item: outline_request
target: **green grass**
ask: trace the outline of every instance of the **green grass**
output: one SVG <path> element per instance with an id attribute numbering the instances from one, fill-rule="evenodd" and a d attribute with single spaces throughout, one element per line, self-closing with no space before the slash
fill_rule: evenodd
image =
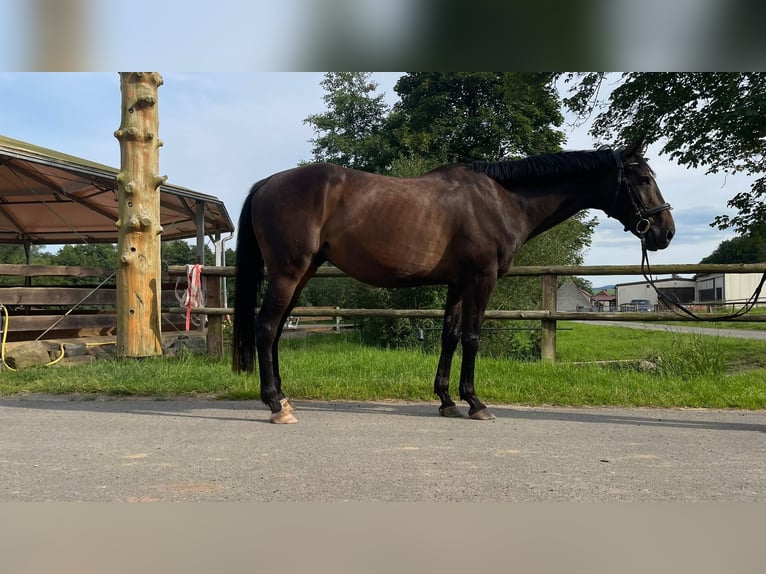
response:
<path id="1" fill-rule="evenodd" d="M 700 322 L 678 321 L 662 322 L 662 324 L 689 326 L 695 326 L 709 328 L 731 329 L 754 330 L 766 330 L 766 322 L 730 321 Z M 750 310 L 746 316 L 759 315 L 766 315 L 766 307 L 757 307 Z M 722 314 L 730 314 L 734 311 L 740 310 L 738 306 L 733 309 L 728 308 L 716 312 Z"/>
<path id="2" fill-rule="evenodd" d="M 766 342 L 636 330 L 618 327 L 575 323 L 560 325 L 573 330 L 559 330 L 557 363 L 521 362 L 480 356 L 477 365 L 477 392 L 487 404 L 594 406 L 600 405 L 766 409 Z M 281 356 L 285 392 L 294 399 L 434 401 L 432 386 L 438 356 L 417 350 L 384 350 L 359 345 L 354 334 L 342 335 L 329 334 L 283 341 Z M 149 396 L 161 399 L 179 396 L 206 396 L 229 399 L 257 399 L 259 390 L 256 377 L 232 374 L 229 359 L 217 361 L 188 354 L 171 358 L 104 360 L 68 367 L 37 367 L 16 372 L 0 371 L 0 395 L 29 394 L 61 394 L 79 397 L 112 396 Z M 643 359 L 653 362 L 655 370 L 638 370 L 633 363 L 592 364 L 591 361 L 637 361 Z M 457 398 L 458 353 L 453 368 L 453 397 Z"/>

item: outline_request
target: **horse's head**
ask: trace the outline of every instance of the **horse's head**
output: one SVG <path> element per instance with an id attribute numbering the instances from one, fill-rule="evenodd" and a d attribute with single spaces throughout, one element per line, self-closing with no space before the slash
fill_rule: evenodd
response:
<path id="1" fill-rule="evenodd" d="M 640 137 L 637 141 L 625 148 L 614 152 L 618 170 L 615 196 L 608 214 L 616 218 L 624 225 L 625 229 L 645 241 L 646 248 L 653 251 L 666 248 L 675 234 L 675 227 L 670 204 L 665 202 L 654 178 L 654 173 L 642 155 L 644 137 Z"/>

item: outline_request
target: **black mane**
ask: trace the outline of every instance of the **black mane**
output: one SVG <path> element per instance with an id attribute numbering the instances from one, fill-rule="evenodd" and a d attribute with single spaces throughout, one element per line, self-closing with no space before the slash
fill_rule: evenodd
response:
<path id="1" fill-rule="evenodd" d="M 525 182 L 537 179 L 554 179 L 578 175 L 615 166 L 614 152 L 610 149 L 601 150 L 561 152 L 528 157 L 524 159 L 509 161 L 493 162 L 475 161 L 470 163 L 469 167 L 476 172 L 483 173 L 504 185 Z"/>

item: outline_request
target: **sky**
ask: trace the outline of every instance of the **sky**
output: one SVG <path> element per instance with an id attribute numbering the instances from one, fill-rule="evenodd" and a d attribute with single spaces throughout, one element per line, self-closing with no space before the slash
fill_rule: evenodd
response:
<path id="1" fill-rule="evenodd" d="M 222 199 L 235 225 L 243 202 L 253 182 L 311 159 L 311 140 L 315 135 L 311 126 L 304 123 L 305 117 L 325 110 L 320 72 L 161 73 L 165 83 L 159 88 L 160 139 L 165 143 L 160 150 L 160 174 L 168 176 L 168 182 Z M 0 73 L 0 134 L 114 167 L 119 167 L 119 144 L 113 134 L 119 126 L 121 97 L 117 72 L 107 73 Z M 650 254 L 651 264 L 697 263 L 733 234 L 709 226 L 716 215 L 731 213 L 725 201 L 750 185 L 746 176 L 706 175 L 703 169 L 692 170 L 681 167 L 659 154 L 659 144 L 648 148 L 646 156 L 657 175 L 656 180 L 666 200 L 672 204 L 677 233 L 669 249 Z M 622 224 L 596 211 L 599 222 L 585 257 L 585 265 L 610 265 L 641 264 L 640 242 L 631 234 L 623 232 Z M 587 125 L 573 126 L 570 118 L 563 127 L 566 137 L 565 149 L 592 149 L 596 143 L 587 132 Z M 388 72 L 372 74 L 390 105 L 398 99 L 393 88 L 401 73 Z M 588 277 L 594 286 L 642 280 L 640 276 Z"/>

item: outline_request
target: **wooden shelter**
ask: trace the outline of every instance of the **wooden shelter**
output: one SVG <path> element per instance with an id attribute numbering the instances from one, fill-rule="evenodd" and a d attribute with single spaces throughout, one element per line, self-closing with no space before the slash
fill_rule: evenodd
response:
<path id="1" fill-rule="evenodd" d="M 118 231 L 116 224 L 119 210 L 117 181 L 118 169 L 0 135 L 0 243 L 20 244 L 117 243 Z M 163 183 L 160 187 L 160 220 L 163 241 L 197 237 L 198 245 L 204 243 L 204 237 L 233 232 L 234 226 L 222 201 L 213 196 L 207 195 L 179 186 Z"/>
<path id="2" fill-rule="evenodd" d="M 118 169 L 0 135 L 0 243 L 25 245 L 29 264 L 30 245 L 77 243 L 118 243 L 119 196 L 117 177 Z M 90 277 L 97 282 L 107 277 L 99 270 L 7 265 L 0 260 L 0 275 L 17 275 L 25 278 L 25 287 L 4 287 L 0 296 L 0 303 L 11 307 L 13 335 L 24 339 L 24 333 L 38 335 L 52 326 L 72 337 L 87 334 L 114 334 L 115 315 L 89 309 L 84 316 L 51 314 L 50 306 L 58 306 L 71 309 L 91 289 L 82 287 L 31 287 L 31 277 L 67 276 Z M 217 241 L 223 234 L 232 233 L 234 226 L 222 201 L 212 196 L 162 182 L 159 186 L 161 241 L 196 238 L 199 263 L 204 252 L 204 239 L 206 235 Z M 87 305 L 114 307 L 115 293 L 113 286 L 88 295 Z M 163 293 L 165 310 L 177 303 L 172 290 Z M 45 311 L 28 311 L 39 306 Z"/>

